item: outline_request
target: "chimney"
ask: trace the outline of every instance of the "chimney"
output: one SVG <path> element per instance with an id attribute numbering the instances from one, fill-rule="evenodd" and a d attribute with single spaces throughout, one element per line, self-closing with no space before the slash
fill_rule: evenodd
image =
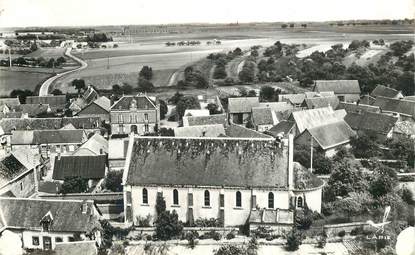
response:
<path id="1" fill-rule="evenodd" d="M 294 188 L 294 171 L 293 160 L 293 156 L 294 150 L 293 152 L 294 142 L 293 135 L 289 133 L 288 138 L 288 178 L 288 188 L 289 190 L 293 190 Z"/>

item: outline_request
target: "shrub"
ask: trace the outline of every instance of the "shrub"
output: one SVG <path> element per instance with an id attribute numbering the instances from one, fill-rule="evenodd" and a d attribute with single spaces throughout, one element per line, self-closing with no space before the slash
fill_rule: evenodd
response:
<path id="1" fill-rule="evenodd" d="M 197 239 L 199 238 L 199 235 L 197 231 L 188 231 L 184 236 L 187 241 L 188 239 L 188 244 L 191 249 L 193 249 L 197 243 L 196 240 Z"/>
<path id="2" fill-rule="evenodd" d="M 256 238 L 266 238 L 270 236 L 271 236 L 272 231 L 269 227 L 259 226 L 259 227 L 251 231 L 251 235 Z"/>
<path id="3" fill-rule="evenodd" d="M 302 241 L 303 237 L 301 233 L 294 229 L 293 229 L 287 234 L 286 239 L 287 237 L 286 249 L 289 251 L 296 251 L 302 243 Z"/>
<path id="4" fill-rule="evenodd" d="M 220 233 L 217 232 L 213 230 L 211 231 L 206 233 L 200 236 L 200 239 L 212 239 L 216 241 L 218 241 L 222 238 L 221 237 Z"/>
<path id="5" fill-rule="evenodd" d="M 208 219 L 204 218 L 200 218 L 196 220 L 195 219 L 194 226 L 199 227 L 220 227 L 222 226 L 222 222 L 219 219 L 213 218 Z"/>
<path id="6" fill-rule="evenodd" d="M 343 230 L 342 229 L 339 233 L 338 231 L 338 236 L 340 237 L 344 237 L 346 234 L 347 233 Z"/>
<path id="7" fill-rule="evenodd" d="M 149 214 L 145 217 L 137 217 L 137 223 L 139 227 L 150 227 L 151 219 L 151 215 Z"/>
<path id="8" fill-rule="evenodd" d="M 230 240 L 235 238 L 235 234 L 231 232 L 227 234 L 226 237 L 227 240 Z"/>
<path id="9" fill-rule="evenodd" d="M 415 203 L 414 196 L 412 192 L 412 191 L 407 188 L 403 188 L 402 191 L 401 196 L 402 200 L 406 202 L 406 203 L 410 205 L 414 205 Z"/>

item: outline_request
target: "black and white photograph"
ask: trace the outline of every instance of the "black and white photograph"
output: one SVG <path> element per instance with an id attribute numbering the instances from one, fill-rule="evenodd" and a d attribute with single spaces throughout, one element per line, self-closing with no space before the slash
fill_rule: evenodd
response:
<path id="1" fill-rule="evenodd" d="M 208 0 L 117 0 L 0 0 L 0 255 L 415 255 L 415 0 L 410 0 Z"/>

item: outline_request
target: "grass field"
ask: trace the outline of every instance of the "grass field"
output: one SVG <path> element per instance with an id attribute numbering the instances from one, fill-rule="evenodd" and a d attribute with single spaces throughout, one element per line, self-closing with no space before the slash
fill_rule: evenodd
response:
<path id="1" fill-rule="evenodd" d="M 45 71 L 43 72 L 34 72 L 30 71 L 30 72 L 19 70 L 15 68 L 11 71 L 6 68 L 0 68 L 0 96 L 8 96 L 12 90 L 17 89 L 27 89 L 33 91 L 35 91 L 37 85 L 51 76 L 51 73 Z"/>

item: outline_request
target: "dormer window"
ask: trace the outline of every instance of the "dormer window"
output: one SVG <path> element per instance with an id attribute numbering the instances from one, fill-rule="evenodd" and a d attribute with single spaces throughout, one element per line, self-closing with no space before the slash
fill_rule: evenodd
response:
<path id="1" fill-rule="evenodd" d="M 49 210 L 48 213 L 45 214 L 45 216 L 43 216 L 40 222 L 41 227 L 42 225 L 42 229 L 44 232 L 48 232 L 50 229 L 51 224 L 52 226 L 53 221 L 53 217 L 51 212 Z"/>

